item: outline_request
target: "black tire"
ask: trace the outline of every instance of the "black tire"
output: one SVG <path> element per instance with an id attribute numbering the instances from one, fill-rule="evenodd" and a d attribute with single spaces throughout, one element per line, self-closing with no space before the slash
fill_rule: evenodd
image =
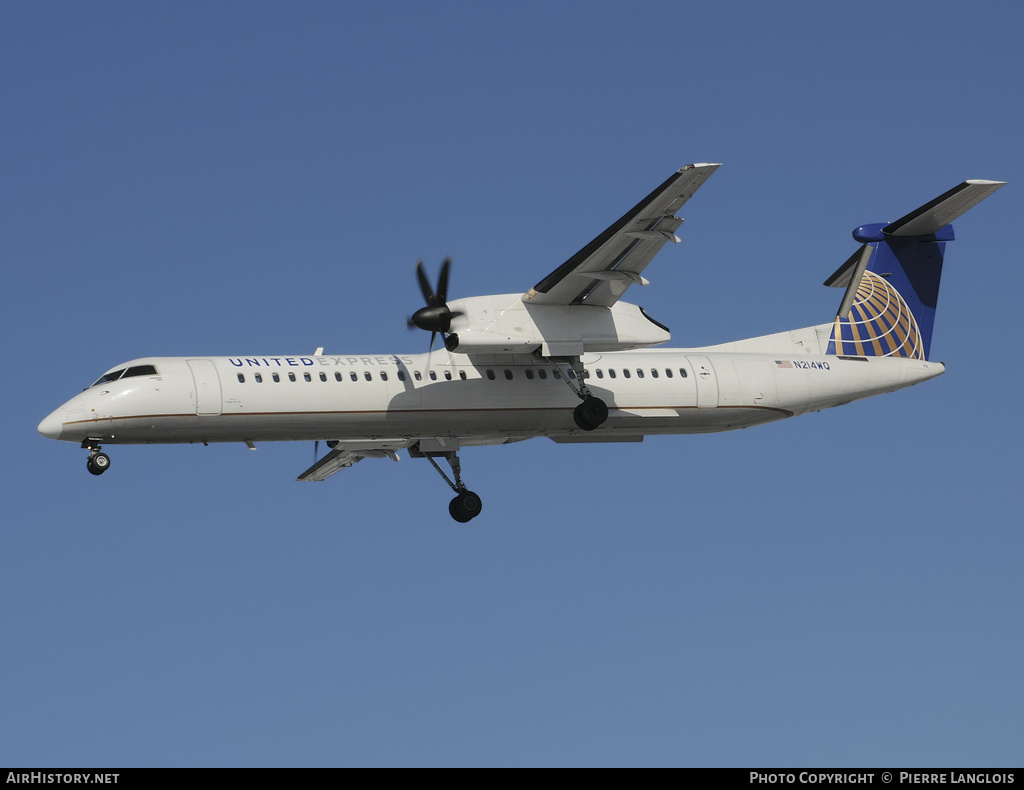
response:
<path id="1" fill-rule="evenodd" d="M 582 430 L 587 431 L 593 431 L 597 426 L 593 425 L 585 420 L 582 414 L 582 403 L 575 407 L 573 414 L 574 423 Z"/>
<path id="2" fill-rule="evenodd" d="M 608 408 L 604 401 L 590 395 L 576 407 L 573 414 L 576 425 L 581 429 L 587 431 L 593 431 L 607 420 L 608 414 Z"/>
<path id="3" fill-rule="evenodd" d="M 104 453 L 97 453 L 87 458 L 87 468 L 90 473 L 94 475 L 101 475 L 110 467 L 110 458 Z"/>
<path id="4" fill-rule="evenodd" d="M 607 420 L 609 412 L 608 408 L 604 401 L 599 398 L 592 396 L 588 396 L 580 405 L 581 415 L 586 422 L 596 427 L 600 426 Z"/>
<path id="5" fill-rule="evenodd" d="M 452 518 L 461 523 L 467 523 L 478 515 L 482 508 L 482 501 L 478 495 L 470 491 L 461 491 L 451 501 L 449 505 L 449 511 Z"/>

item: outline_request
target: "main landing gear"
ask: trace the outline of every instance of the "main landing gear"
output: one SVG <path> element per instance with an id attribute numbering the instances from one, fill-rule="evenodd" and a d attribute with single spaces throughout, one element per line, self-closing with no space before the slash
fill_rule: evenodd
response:
<path id="1" fill-rule="evenodd" d="M 97 476 L 102 474 L 110 467 L 110 460 L 109 456 L 101 451 L 101 447 L 97 440 L 90 440 L 88 439 L 82 442 L 82 449 L 90 449 L 90 454 L 87 460 L 87 468 L 90 473 Z"/>
<path id="2" fill-rule="evenodd" d="M 585 383 L 587 374 L 580 357 L 572 357 L 567 360 L 573 375 L 569 376 L 564 376 L 564 380 L 582 401 L 575 408 L 573 414 L 574 421 L 581 430 L 592 431 L 599 427 L 607 420 L 609 413 L 606 403 L 601 399 L 593 395 Z M 550 361 L 558 368 L 556 360 L 552 358 Z"/>
<path id="3" fill-rule="evenodd" d="M 449 512 L 453 519 L 461 523 L 467 523 L 478 515 L 482 508 L 482 500 L 478 495 L 468 489 L 461 479 L 461 464 L 456 451 L 424 451 L 417 445 L 409 448 L 410 456 L 415 457 L 425 457 L 453 490 L 456 494 L 449 504 Z M 452 470 L 454 481 L 448 477 L 434 459 L 441 456 L 447 460 Z"/>
<path id="4" fill-rule="evenodd" d="M 584 395 L 581 403 L 576 406 L 573 413 L 574 420 L 577 426 L 583 430 L 588 431 L 594 430 L 606 421 L 608 416 L 608 408 L 604 401 L 592 395 Z"/>

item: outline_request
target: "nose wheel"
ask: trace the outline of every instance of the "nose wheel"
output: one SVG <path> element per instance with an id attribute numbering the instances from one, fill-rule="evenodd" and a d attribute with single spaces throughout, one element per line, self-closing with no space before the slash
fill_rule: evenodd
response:
<path id="1" fill-rule="evenodd" d="M 82 442 L 82 448 L 90 450 L 90 454 L 87 460 L 87 468 L 90 473 L 97 476 L 103 474 L 109 467 L 111 462 L 109 456 L 101 451 L 101 447 L 98 439 L 87 439 Z"/>
<path id="2" fill-rule="evenodd" d="M 110 467 L 110 459 L 108 455 L 102 452 L 96 452 L 91 454 L 87 460 L 87 468 L 90 473 L 97 476 L 102 474 Z"/>

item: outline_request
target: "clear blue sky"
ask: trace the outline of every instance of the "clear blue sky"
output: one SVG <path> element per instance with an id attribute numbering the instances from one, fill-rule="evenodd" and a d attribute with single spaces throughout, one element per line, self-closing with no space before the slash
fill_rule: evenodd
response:
<path id="1" fill-rule="evenodd" d="M 1024 181 L 1021 36 L 1024 13 L 1013 3 L 679 3 L 647 8 L 625 3 L 133 3 L 7 2 L 0 7 L 0 253 L 4 284 L 3 525 L 0 529 L 0 764 L 43 766 L 232 765 L 639 765 L 976 766 L 1024 764 L 1020 364 L 1015 355 L 1023 281 L 1017 234 Z M 684 211 L 683 243 L 663 250 L 634 299 L 674 331 L 673 345 L 704 345 L 831 320 L 842 293 L 820 285 L 854 250 L 853 227 L 896 218 L 969 177 L 1011 182 L 961 219 L 949 250 L 932 349 L 947 375 L 910 390 L 770 426 L 718 436 L 660 438 L 629 446 L 564 447 L 542 440 L 463 453 L 465 478 L 484 499 L 484 515 L 465 528 L 447 516 L 448 489 L 424 461 L 366 461 L 320 485 L 293 482 L 314 456 L 309 444 L 111 448 L 112 470 L 100 479 L 87 474 L 83 450 L 38 436 L 38 420 L 114 364 L 143 355 L 419 352 L 428 340 L 404 321 L 420 303 L 413 264 L 453 256 L 453 297 L 529 289 L 681 165 L 697 160 L 724 164 Z"/>

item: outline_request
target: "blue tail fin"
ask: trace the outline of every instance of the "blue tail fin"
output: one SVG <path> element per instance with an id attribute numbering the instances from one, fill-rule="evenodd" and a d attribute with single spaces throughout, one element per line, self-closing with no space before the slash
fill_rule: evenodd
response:
<path id="1" fill-rule="evenodd" d="M 855 239 L 863 244 L 824 284 L 847 289 L 836 317 L 826 353 L 844 356 L 886 356 L 928 359 L 946 242 L 954 240 L 952 221 L 1002 186 L 1006 182 L 971 180 L 961 184 L 895 222 L 861 226 L 852 233 Z"/>

